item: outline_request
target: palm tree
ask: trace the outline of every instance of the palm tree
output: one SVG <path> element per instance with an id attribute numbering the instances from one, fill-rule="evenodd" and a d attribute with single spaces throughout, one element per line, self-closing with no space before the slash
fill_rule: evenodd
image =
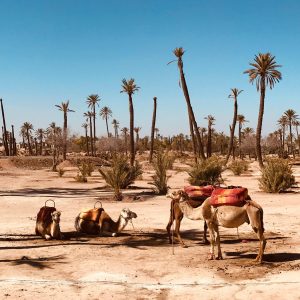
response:
<path id="1" fill-rule="evenodd" d="M 23 123 L 23 124 L 21 128 L 21 132 L 23 131 L 25 133 L 27 140 L 29 152 L 29 155 L 32 155 L 32 149 L 30 141 L 31 137 L 31 133 L 33 129 L 33 125 L 31 123 L 27 122 Z"/>
<path id="2" fill-rule="evenodd" d="M 95 147 L 96 139 L 96 105 L 100 106 L 98 102 L 101 100 L 98 94 L 92 94 L 87 97 L 86 103 L 87 103 L 89 108 L 91 108 L 94 115 L 93 116 L 93 137 L 92 142 L 96 153 L 96 145 Z"/>
<path id="3" fill-rule="evenodd" d="M 289 109 L 285 111 L 284 114 L 286 116 L 288 123 L 290 131 L 290 147 L 291 153 L 292 153 L 294 158 L 295 158 L 295 154 L 293 148 L 293 140 L 292 129 L 293 123 L 297 120 L 298 116 L 294 110 L 293 109 Z"/>
<path id="4" fill-rule="evenodd" d="M 264 110 L 265 92 L 268 85 L 272 89 L 276 83 L 280 81 L 282 77 L 280 72 L 276 69 L 282 66 L 276 64 L 275 57 L 268 53 L 263 54 L 261 52 L 257 55 L 255 55 L 254 62 L 249 64 L 254 67 L 243 72 L 249 75 L 249 80 L 252 85 L 255 81 L 256 85 L 257 91 L 260 91 L 260 102 L 258 118 L 257 126 L 256 131 L 256 149 L 257 157 L 260 167 L 263 168 L 263 164 L 261 146 L 261 135 L 263 118 Z"/>
<path id="5" fill-rule="evenodd" d="M 64 123 L 63 124 L 63 160 L 66 160 L 67 146 L 67 113 L 70 112 L 74 112 L 74 110 L 69 109 L 69 100 L 65 101 L 67 102 L 62 102 L 61 105 L 54 105 L 59 108 L 59 110 L 63 112 Z"/>
<path id="6" fill-rule="evenodd" d="M 244 115 L 237 115 L 237 120 L 239 124 L 239 133 L 238 137 L 239 151 L 239 157 L 242 158 L 241 148 L 242 132 L 242 127 L 245 122 L 247 122 Z"/>
<path id="7" fill-rule="evenodd" d="M 228 152 L 226 158 L 226 165 L 228 161 L 233 149 L 234 143 L 234 137 L 236 122 L 237 121 L 238 107 L 237 99 L 239 95 L 243 90 L 238 90 L 237 88 L 233 88 L 231 89 L 231 93 L 228 97 L 228 98 L 232 98 L 234 101 L 234 109 L 232 125 L 230 127 L 230 138 Z"/>
<path id="8" fill-rule="evenodd" d="M 211 157 L 212 153 L 212 127 L 214 124 L 215 119 L 212 115 L 208 115 L 208 116 L 204 118 L 208 120 L 208 127 L 207 133 L 208 131 L 207 138 L 207 158 Z"/>
<path id="9" fill-rule="evenodd" d="M 52 167 L 52 171 L 56 172 L 60 153 L 62 131 L 60 127 L 57 127 L 55 122 L 53 122 L 49 124 L 49 126 L 46 131 L 47 133 L 47 137 L 51 139 L 50 140 L 52 145 L 52 154 L 53 160 Z"/>
<path id="10" fill-rule="evenodd" d="M 121 93 L 126 93 L 128 94 L 129 102 L 130 124 L 130 165 L 133 166 L 134 164 L 135 159 L 134 140 L 134 111 L 132 97 L 133 94 L 140 89 L 135 83 L 134 79 L 132 78 L 128 80 L 124 79 L 122 81 L 122 88 Z"/>
<path id="11" fill-rule="evenodd" d="M 104 106 L 100 111 L 99 115 L 103 118 L 101 119 L 105 119 L 106 123 L 107 133 L 107 137 L 109 137 L 110 136 L 108 126 L 108 118 L 112 116 L 112 112 L 110 108 L 106 106 Z"/>
<path id="12" fill-rule="evenodd" d="M 45 133 L 44 129 L 40 128 L 36 130 L 35 135 L 36 133 L 36 138 L 38 139 L 39 143 L 39 154 L 42 155 L 43 149 L 43 141 L 45 134 Z"/>
<path id="13" fill-rule="evenodd" d="M 9 151 L 7 138 L 6 131 L 6 123 L 4 110 L 3 106 L 3 102 L 2 98 L 0 98 L 1 106 L 2 115 L 3 125 L 3 129 L 5 134 L 3 136 L 3 143 L 5 148 L 6 156 L 9 156 Z"/>
<path id="14" fill-rule="evenodd" d="M 294 121 L 293 124 L 295 127 L 297 136 L 298 148 L 299 148 L 298 150 L 298 154 L 300 154 L 300 142 L 298 128 L 300 126 L 300 122 L 298 119 Z"/>
<path id="15" fill-rule="evenodd" d="M 139 133 L 141 129 L 141 127 L 134 127 L 134 131 L 136 134 L 136 148 L 135 146 L 136 150 L 138 150 L 139 138 Z"/>
<path id="16" fill-rule="evenodd" d="M 205 158 L 202 140 L 201 139 L 197 124 L 193 110 L 190 100 L 189 94 L 183 70 L 183 64 L 182 57 L 185 51 L 184 51 L 182 47 L 178 47 L 180 48 L 175 48 L 173 52 L 177 58 L 177 64 L 179 69 L 181 86 L 184 94 L 188 110 L 188 116 L 190 121 L 191 119 L 192 126 L 190 126 L 190 133 L 193 140 L 194 132 L 196 133 L 196 138 L 198 146 L 199 155 L 202 160 L 206 159 Z"/>
<path id="17" fill-rule="evenodd" d="M 123 132 L 124 138 L 125 146 L 126 156 L 127 154 L 127 142 L 128 128 L 127 127 L 123 127 L 121 130 L 122 134 Z"/>
<path id="18" fill-rule="evenodd" d="M 288 121 L 286 116 L 284 115 L 283 114 L 277 122 L 277 124 L 281 127 L 282 131 L 282 153 L 284 152 L 285 148 L 285 138 L 286 126 L 288 125 Z"/>
<path id="19" fill-rule="evenodd" d="M 91 154 L 93 157 L 94 153 L 94 149 L 92 140 L 93 138 L 93 133 L 92 120 L 94 113 L 90 111 L 89 111 L 85 113 L 84 112 L 84 117 L 88 118 L 85 120 L 89 121 L 90 132 L 91 150 Z"/>
<path id="20" fill-rule="evenodd" d="M 88 134 L 87 132 L 88 128 L 88 124 L 86 123 L 84 123 L 80 126 L 83 127 L 85 130 L 85 134 L 86 148 L 87 154 L 89 157 L 89 147 Z"/>
<path id="21" fill-rule="evenodd" d="M 157 102 L 157 97 L 155 97 L 153 98 L 154 104 L 152 119 L 151 134 L 150 155 L 149 156 L 149 161 L 151 164 L 152 160 L 154 147 L 154 134 L 156 119 Z"/>
<path id="22" fill-rule="evenodd" d="M 13 156 L 17 155 L 17 151 L 16 142 L 14 131 L 14 125 L 11 125 L 12 131 L 13 148 Z"/>
<path id="23" fill-rule="evenodd" d="M 115 133 L 115 138 L 118 138 L 118 134 L 119 122 L 115 119 L 113 119 L 112 123 Z"/>

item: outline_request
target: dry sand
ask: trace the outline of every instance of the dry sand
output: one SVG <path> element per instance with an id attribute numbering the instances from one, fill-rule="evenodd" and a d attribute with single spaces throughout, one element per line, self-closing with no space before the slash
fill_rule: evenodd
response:
<path id="1" fill-rule="evenodd" d="M 239 240 L 235 229 L 221 229 L 221 242 L 224 260 L 220 261 L 207 261 L 209 246 L 201 243 L 203 228 L 203 221 L 192 221 L 184 218 L 181 227 L 182 235 L 189 247 L 184 249 L 175 243 L 174 252 L 168 242 L 165 228 L 169 218 L 169 198 L 140 193 L 149 190 L 150 171 L 143 175 L 143 179 L 135 183 L 137 188 L 126 191 L 128 198 L 123 202 L 114 202 L 107 199 L 111 194 L 96 171 L 87 183 L 76 183 L 73 178 L 76 174 L 75 168 L 69 166 L 63 178 L 59 178 L 56 173 L 45 170 L 21 170 L 5 164 L 2 159 L 2 169 L 0 173 L 1 207 L 0 230 L 0 299 L 176 299 L 300 299 L 300 218 L 299 193 L 290 193 L 273 195 L 259 192 L 257 180 L 259 172 L 256 166 L 252 166 L 252 173 L 240 177 L 225 173 L 226 184 L 242 185 L 247 187 L 252 198 L 263 206 L 267 242 L 264 265 L 257 265 L 252 262 L 258 252 L 258 242 L 249 225 L 244 225 L 239 228 Z M 136 212 L 138 216 L 134 221 L 134 230 L 129 223 L 124 233 L 117 237 L 105 237 L 75 236 L 74 231 L 74 219 L 82 207 L 92 207 L 98 198 L 102 199 L 105 210 L 116 220 L 121 209 L 127 207 Z M 61 230 L 65 232 L 68 239 L 61 241 L 46 241 L 34 235 L 36 213 L 48 198 L 55 200 L 57 209 L 62 211 Z M 171 189 L 181 188 L 188 183 L 186 172 L 171 171 L 172 176 L 169 182 Z M 294 169 L 298 182 L 300 177 L 300 166 Z M 140 195 L 137 201 L 131 199 L 133 195 Z"/>

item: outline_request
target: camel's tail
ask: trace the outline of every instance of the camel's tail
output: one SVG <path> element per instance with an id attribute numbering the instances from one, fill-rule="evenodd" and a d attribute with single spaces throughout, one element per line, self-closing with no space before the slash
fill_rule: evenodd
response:
<path id="1" fill-rule="evenodd" d="M 251 199 L 248 203 L 252 206 L 258 209 L 260 217 L 260 226 L 262 230 L 263 233 L 265 231 L 264 227 L 263 216 L 263 210 L 261 206 L 259 204 L 252 200 Z"/>
<path id="2" fill-rule="evenodd" d="M 75 219 L 75 221 L 74 226 L 77 232 L 80 232 L 81 230 L 80 226 L 79 225 L 80 218 L 79 215 L 80 217 L 80 213 Z"/>

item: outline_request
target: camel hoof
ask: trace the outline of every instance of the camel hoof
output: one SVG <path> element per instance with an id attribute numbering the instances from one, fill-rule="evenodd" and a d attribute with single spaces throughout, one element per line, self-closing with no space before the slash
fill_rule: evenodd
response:
<path id="1" fill-rule="evenodd" d="M 223 260 L 223 257 L 221 256 L 217 256 L 217 258 L 215 259 L 219 260 Z"/>
<path id="2" fill-rule="evenodd" d="M 206 245 L 207 245 L 211 243 L 207 240 L 203 240 L 202 243 Z"/>
<path id="3" fill-rule="evenodd" d="M 215 259 L 214 255 L 210 255 L 208 258 L 208 260 L 214 260 Z"/>

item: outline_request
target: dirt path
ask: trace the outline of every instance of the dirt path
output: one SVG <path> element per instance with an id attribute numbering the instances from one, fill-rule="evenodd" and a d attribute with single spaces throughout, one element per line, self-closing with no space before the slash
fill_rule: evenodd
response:
<path id="1" fill-rule="evenodd" d="M 258 191 L 256 174 L 238 177 L 225 173 L 226 183 L 247 186 L 252 197 L 264 207 L 266 235 L 268 240 L 264 265 L 256 265 L 251 262 L 258 250 L 258 243 L 255 235 L 247 224 L 239 227 L 239 240 L 235 229 L 221 229 L 221 238 L 224 261 L 206 261 L 209 247 L 201 243 L 203 222 L 184 219 L 182 223 L 182 235 L 189 247 L 183 248 L 176 244 L 173 253 L 167 239 L 165 229 L 169 216 L 169 201 L 165 197 L 139 194 L 140 198 L 136 202 L 131 198 L 121 203 L 104 200 L 103 207 L 116 220 L 122 207 L 128 207 L 137 213 L 138 217 L 134 223 L 134 229 L 129 225 L 122 235 L 113 238 L 106 237 L 77 236 L 74 232 L 74 219 L 82 207 L 92 207 L 97 198 L 105 199 L 109 193 L 102 188 L 105 184 L 95 172 L 88 184 L 74 183 L 75 169 L 69 168 L 63 178 L 58 178 L 56 174 L 43 170 L 37 171 L 15 170 L 11 173 L 7 170 L 0 171 L 1 208 L 0 229 L 0 299 L 47 299 L 51 298 L 62 299 L 70 298 L 79 299 L 172 299 L 176 297 L 188 299 L 254 299 L 299 299 L 300 277 L 300 218 L 299 194 L 289 194 L 269 195 Z M 34 235 L 35 217 L 39 209 L 48 198 L 55 199 L 56 207 L 62 211 L 62 231 L 66 233 L 67 239 L 63 241 L 45 241 Z M 179 188 L 186 184 L 186 173 L 173 171 L 170 181 L 171 188 Z M 149 187 L 147 181 L 149 174 L 145 174 L 144 179 L 136 183 L 137 189 L 127 191 L 128 196 L 146 191 Z"/>

